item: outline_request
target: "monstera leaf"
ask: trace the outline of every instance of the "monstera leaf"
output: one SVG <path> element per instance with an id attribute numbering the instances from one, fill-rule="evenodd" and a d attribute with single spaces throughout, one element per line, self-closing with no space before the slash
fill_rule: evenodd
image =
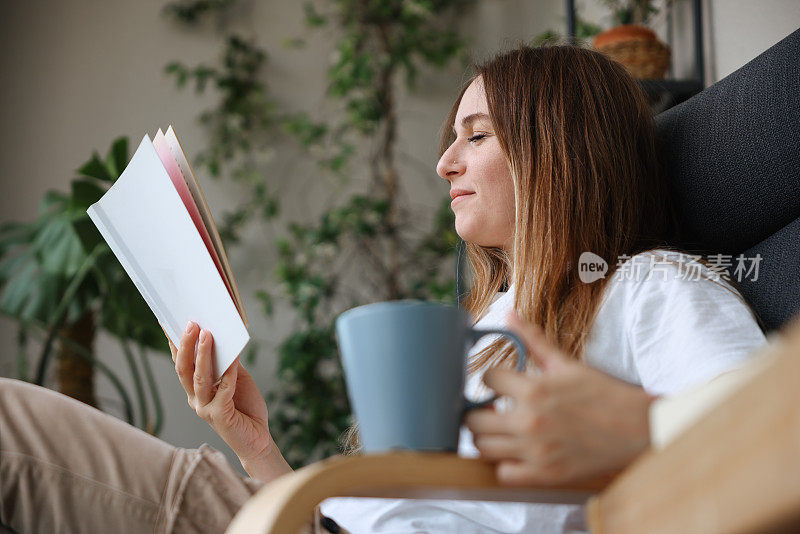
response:
<path id="1" fill-rule="evenodd" d="M 30 222 L 9 222 L 0 226 L 0 312 L 18 321 L 21 329 L 34 325 L 47 329 L 48 335 L 36 372 L 36 383 L 42 383 L 52 344 L 60 326 L 73 324 L 89 313 L 97 316 L 99 326 L 119 339 L 123 347 L 137 390 L 142 418 L 149 429 L 156 432 L 160 426 L 161 408 L 146 359 L 142 355 L 142 365 L 150 385 L 156 412 L 156 423 L 151 425 L 144 398 L 144 388 L 128 344 L 151 348 L 167 353 L 167 345 L 158 322 L 87 214 L 88 207 L 101 198 L 128 164 L 128 140 L 122 136 L 113 142 L 104 160 L 95 152 L 89 160 L 77 170 L 78 176 L 71 183 L 69 192 L 48 191 L 40 202 L 38 218 Z M 119 389 L 124 402 L 129 405 L 128 396 L 111 369 L 100 367 Z M 102 366 L 90 353 L 87 358 L 98 366 Z"/>
<path id="2" fill-rule="evenodd" d="M 70 194 L 51 190 L 41 199 L 38 219 L 28 223 L 11 222 L 0 227 L 0 312 L 22 321 L 36 321 L 50 325 L 56 318 L 68 322 L 78 319 L 100 296 L 100 288 L 93 274 L 98 257 L 111 253 L 86 213 L 87 208 L 104 194 L 109 183 L 114 181 L 127 162 L 127 138 L 119 138 L 113 144 L 104 163 L 96 153 L 78 171 L 82 176 L 72 181 Z M 63 318 L 55 317 L 60 305 L 63 309 Z M 68 304 L 63 302 L 65 296 L 69 298 Z M 71 286 L 70 295 L 65 294 Z"/>

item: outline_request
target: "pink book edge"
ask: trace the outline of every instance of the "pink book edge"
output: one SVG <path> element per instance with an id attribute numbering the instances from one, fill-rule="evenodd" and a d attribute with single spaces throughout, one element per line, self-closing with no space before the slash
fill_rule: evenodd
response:
<path id="1" fill-rule="evenodd" d="M 224 282 L 233 302 L 237 302 L 228 279 L 224 272 L 219 258 L 214 248 L 209 234 L 178 165 L 172 154 L 162 131 L 160 129 L 153 139 L 153 145 L 162 163 L 179 195 L 210 254 L 221 277 Z"/>
<path id="2" fill-rule="evenodd" d="M 204 221 L 204 225 L 210 233 L 212 242 L 220 257 L 223 269 L 231 283 L 234 297 L 234 302 L 246 326 L 250 326 L 232 269 L 230 267 L 229 262 L 210 209 L 198 181 L 195 176 L 192 168 L 183 150 L 180 142 L 171 124 L 164 135 L 174 158 L 188 187 L 200 214 Z"/>

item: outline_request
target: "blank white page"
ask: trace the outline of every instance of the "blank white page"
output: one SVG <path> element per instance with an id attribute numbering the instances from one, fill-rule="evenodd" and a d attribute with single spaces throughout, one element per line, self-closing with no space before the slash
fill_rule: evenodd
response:
<path id="1" fill-rule="evenodd" d="M 215 380 L 219 378 L 247 345 L 249 335 L 241 317 L 208 251 L 149 138 L 145 135 L 129 164 L 118 179 L 99 201 L 89 208 L 88 213 L 173 342 L 177 346 L 187 322 L 191 319 L 212 333 L 214 340 Z"/>

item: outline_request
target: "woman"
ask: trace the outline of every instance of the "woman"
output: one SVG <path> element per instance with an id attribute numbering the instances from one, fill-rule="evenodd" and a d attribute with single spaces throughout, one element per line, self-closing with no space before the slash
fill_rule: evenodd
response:
<path id="1" fill-rule="evenodd" d="M 657 157 L 653 119 L 641 91 L 622 67 L 595 52 L 567 46 L 515 49 L 480 66 L 459 97 L 447 121 L 438 174 L 449 183 L 458 234 L 466 241 L 475 282 L 464 303 L 479 327 L 508 326 L 524 337 L 538 372 L 519 374 L 510 370 L 515 354 L 504 340 L 487 338 L 472 351 L 467 392 L 474 397 L 483 393 L 482 381 L 514 402 L 469 414 L 459 453 L 496 459 L 500 481 L 511 484 L 567 481 L 621 469 L 648 446 L 647 409 L 654 395 L 673 393 L 738 366 L 765 340 L 753 314 L 732 286 L 714 281 L 715 271 L 664 247 L 675 227 Z M 213 336 L 190 323 L 177 348 L 170 345 L 179 378 L 191 405 L 233 449 L 252 478 L 238 477 L 221 455 L 204 445 L 198 450 L 176 449 L 99 412 L 39 388 L 3 380 L 0 397 L 0 521 L 20 531 L 35 531 L 69 523 L 74 531 L 143 531 L 174 532 L 221 531 L 241 504 L 262 484 L 290 471 L 267 428 L 267 408 L 250 375 L 237 361 L 215 387 L 211 381 Z M 583 525 L 582 507 L 507 503 L 339 498 L 324 501 L 321 510 L 352 532 L 560 532 Z M 610 262 L 606 277 L 590 282 L 581 277 L 580 257 L 588 251 Z M 705 278 L 691 281 L 677 275 L 699 268 Z M 71 436 L 56 447 L 53 437 Z M 92 502 L 106 503 L 98 512 Z M 51 482 L 38 492 L 42 480 Z"/>
<path id="2" fill-rule="evenodd" d="M 509 327 L 521 335 L 542 375 L 522 375 L 512 371 L 515 351 L 504 338 L 487 339 L 472 350 L 467 390 L 472 397 L 485 392 L 480 381 L 514 401 L 513 408 L 497 411 L 486 409 L 468 414 L 458 453 L 497 460 L 497 478 L 508 485 L 566 482 L 622 469 L 649 445 L 647 410 L 654 395 L 675 393 L 740 365 L 765 339 L 755 316 L 733 286 L 715 282 L 717 272 L 664 245 L 676 233 L 676 221 L 668 203 L 667 182 L 658 161 L 654 123 L 643 93 L 622 66 L 593 51 L 570 47 L 519 48 L 479 66 L 454 105 L 445 125 L 437 173 L 449 182 L 458 234 L 465 240 L 476 282 L 464 301 L 480 328 Z M 328 499 L 321 510 L 354 532 L 560 532 L 584 528 L 583 507 L 507 503 L 342 499 Z M 581 280 L 580 259 L 585 251 L 596 254 L 610 263 L 605 277 L 588 283 Z"/>

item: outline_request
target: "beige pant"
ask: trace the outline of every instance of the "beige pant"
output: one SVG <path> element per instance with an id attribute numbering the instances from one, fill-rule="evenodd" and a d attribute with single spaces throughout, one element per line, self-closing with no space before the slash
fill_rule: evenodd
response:
<path id="1" fill-rule="evenodd" d="M 222 533 L 236 512 L 264 483 L 240 475 L 226 460 L 223 454 L 203 443 L 198 450 L 174 447 L 109 415 L 56 392 L 19 381 L 0 378 L 0 533 L 5 529 L 21 534 L 48 533 Z M 315 519 L 306 532 L 325 532 Z"/>

